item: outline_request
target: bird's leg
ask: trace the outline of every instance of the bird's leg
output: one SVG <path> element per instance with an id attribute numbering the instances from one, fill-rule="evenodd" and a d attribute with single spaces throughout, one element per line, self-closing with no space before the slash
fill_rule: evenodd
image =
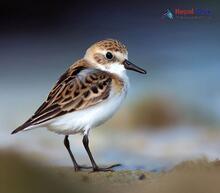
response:
<path id="1" fill-rule="evenodd" d="M 108 167 L 102 167 L 102 168 L 97 166 L 97 165 L 93 157 L 89 148 L 89 141 L 88 136 L 86 133 L 83 137 L 83 144 L 86 150 L 92 164 L 93 170 L 94 172 L 99 171 L 113 171 L 112 168 L 115 167 L 122 165 L 120 164 L 115 164 Z"/>
<path id="2" fill-rule="evenodd" d="M 68 139 L 68 135 L 66 135 L 64 139 L 64 144 L 66 148 L 67 149 L 73 163 L 75 171 L 80 171 L 82 169 L 90 169 L 93 167 L 88 166 L 84 166 L 78 165 L 78 164 L 75 159 L 70 148 L 69 140 Z"/>

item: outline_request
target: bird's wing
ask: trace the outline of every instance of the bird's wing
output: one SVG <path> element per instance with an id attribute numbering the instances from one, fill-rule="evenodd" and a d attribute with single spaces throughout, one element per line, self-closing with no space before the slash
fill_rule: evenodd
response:
<path id="1" fill-rule="evenodd" d="M 77 110 L 85 109 L 89 107 L 97 104 L 101 102 L 107 98 L 110 94 L 111 85 L 112 79 L 110 74 L 106 72 L 92 68 L 86 68 L 82 66 L 77 66 L 71 68 L 64 73 L 60 78 L 49 94 L 46 101 L 42 104 L 31 118 L 22 125 L 13 131 L 12 133 L 15 133 L 24 129 L 28 127 L 40 124 L 57 117 Z"/>

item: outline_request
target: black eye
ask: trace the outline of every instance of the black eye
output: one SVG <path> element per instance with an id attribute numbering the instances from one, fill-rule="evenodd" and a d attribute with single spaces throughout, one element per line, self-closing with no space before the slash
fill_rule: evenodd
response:
<path id="1" fill-rule="evenodd" d="M 112 60 L 113 56 L 111 52 L 107 52 L 106 54 L 106 58 L 110 60 L 111 58 Z"/>

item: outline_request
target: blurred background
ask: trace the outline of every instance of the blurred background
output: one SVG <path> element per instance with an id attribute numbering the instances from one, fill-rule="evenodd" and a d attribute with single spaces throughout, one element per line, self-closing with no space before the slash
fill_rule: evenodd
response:
<path id="1" fill-rule="evenodd" d="M 134 72 L 128 72 L 131 81 L 130 90 L 126 101 L 118 113 L 104 125 L 96 129 L 92 130 L 90 139 L 91 149 L 98 164 L 108 164 L 118 162 L 124 164 L 120 169 L 141 169 L 149 171 L 159 171 L 169 169 L 183 160 L 205 157 L 214 160 L 220 158 L 220 90 L 219 81 L 220 63 L 220 46 L 219 42 L 220 26 L 220 1 L 193 1 L 189 2 L 171 1 L 156 1 L 152 2 L 142 1 L 103 1 L 77 2 L 56 0 L 52 2 L 46 1 L 10 1 L 2 0 L 0 4 L 0 91 L 0 150 L 13 150 L 26 157 L 57 166 L 72 166 L 71 161 L 63 145 L 63 136 L 48 132 L 45 127 L 11 136 L 11 131 L 28 119 L 42 103 L 55 82 L 68 66 L 84 55 L 86 49 L 94 42 L 107 38 L 114 38 L 120 40 L 129 48 L 129 60 L 149 71 L 147 75 L 141 75 Z M 211 10 L 211 15 L 202 17 L 175 18 L 171 19 L 162 17 L 167 9 L 173 10 L 177 8 L 182 9 L 198 8 Z M 82 136 L 76 135 L 70 137 L 72 150 L 80 163 L 90 164 L 81 142 Z"/>

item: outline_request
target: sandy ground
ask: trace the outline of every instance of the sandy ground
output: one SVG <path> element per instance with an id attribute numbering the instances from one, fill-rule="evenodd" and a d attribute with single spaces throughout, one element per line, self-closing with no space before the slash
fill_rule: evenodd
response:
<path id="1" fill-rule="evenodd" d="M 83 172 L 74 172 L 72 168 L 68 167 L 51 167 L 40 164 L 33 160 L 26 160 L 20 155 L 14 152 L 4 151 L 0 151 L 0 193 L 23 193 L 30 192 L 35 193 L 44 192 L 51 193 L 62 192 L 66 193 L 73 192 L 110 192 L 108 193 L 122 192 L 143 193 L 141 192 L 159 193 L 163 192 L 172 193 L 220 193 L 220 185 L 219 181 L 220 177 L 220 161 L 214 161 L 210 162 L 205 159 L 199 159 L 201 160 L 183 162 L 171 170 L 170 171 L 157 173 L 153 172 L 146 172 L 137 170 L 131 171 L 104 172 L 94 173 L 85 171 Z"/>

